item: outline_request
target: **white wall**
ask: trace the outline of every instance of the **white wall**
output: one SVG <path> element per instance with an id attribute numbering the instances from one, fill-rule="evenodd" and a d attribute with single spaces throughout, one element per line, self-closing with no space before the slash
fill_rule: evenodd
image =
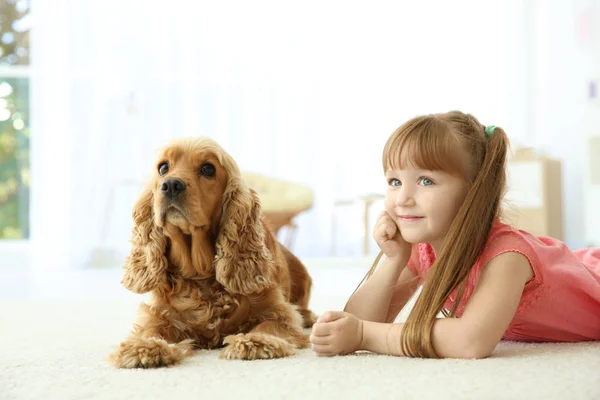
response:
<path id="1" fill-rule="evenodd" d="M 585 238 L 585 225 L 599 226 L 600 220 L 592 221 L 586 210 L 586 194 L 590 194 L 587 180 L 589 157 L 585 150 L 589 136 L 600 136 L 600 102 L 598 98 L 589 99 L 589 83 L 594 80 L 600 86 L 600 2 L 596 0 L 572 1 L 553 1 L 537 0 L 529 3 L 531 10 L 531 53 L 529 66 L 530 90 L 530 121 L 534 145 L 551 156 L 563 160 L 563 201 L 565 240 L 571 247 L 578 248 L 591 244 L 591 238 Z"/>
<path id="2" fill-rule="evenodd" d="M 123 182 L 144 179 L 154 149 L 172 137 L 187 135 L 212 136 L 233 154 L 242 168 L 306 184 L 315 189 L 315 207 L 298 218 L 299 229 L 294 250 L 303 257 L 328 256 L 331 245 L 331 211 L 333 200 L 385 190 L 379 157 L 386 138 L 397 126 L 416 114 L 460 109 L 475 114 L 483 123 L 503 126 L 516 143 L 545 145 L 554 155 L 570 157 L 566 164 L 566 188 L 571 204 L 582 204 L 582 183 L 576 180 L 582 166 L 573 153 L 563 153 L 565 131 L 576 145 L 584 140 L 571 127 L 576 123 L 587 125 L 576 117 L 582 104 L 580 76 L 591 50 L 573 50 L 573 40 L 566 40 L 573 23 L 563 16 L 574 12 L 569 2 L 479 1 L 475 0 L 406 2 L 380 1 L 365 3 L 339 2 L 189 2 L 165 7 L 166 2 L 123 0 L 37 1 L 37 59 L 37 134 L 41 137 L 32 169 L 38 172 L 37 192 L 33 194 L 32 238 L 57 252 L 66 252 L 71 263 L 86 263 L 95 248 L 126 250 L 130 224 L 129 211 L 138 189 Z M 337 247 L 340 255 L 355 256 L 361 253 L 362 218 L 357 207 L 341 210 Z M 576 244 L 581 226 L 581 215 L 567 211 L 567 238 Z M 113 211 L 105 217 L 106 202 L 111 188 L 116 188 Z M 60 169 L 63 190 L 57 190 L 51 163 Z M 108 219 L 109 239 L 102 243 L 101 228 Z M 44 24 L 45 14 L 55 19 Z M 52 234 L 57 225 L 61 235 Z"/>

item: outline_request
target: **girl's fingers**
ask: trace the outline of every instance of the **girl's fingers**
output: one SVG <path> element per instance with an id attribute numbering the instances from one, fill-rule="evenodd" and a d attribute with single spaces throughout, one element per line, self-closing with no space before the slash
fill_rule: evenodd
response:
<path id="1" fill-rule="evenodd" d="M 317 336 L 311 335 L 310 337 L 310 341 L 313 346 L 316 345 L 328 345 L 331 341 L 331 336 Z"/>
<path id="2" fill-rule="evenodd" d="M 330 334 L 330 329 L 331 331 L 329 324 L 323 323 L 317 323 L 313 325 L 312 332 L 311 336 L 329 336 Z"/>
<path id="3" fill-rule="evenodd" d="M 382 242 L 387 240 L 391 240 L 395 236 L 397 229 L 394 223 L 391 220 L 389 223 L 385 223 L 381 225 L 375 230 L 374 235 L 375 240 Z"/>
<path id="4" fill-rule="evenodd" d="M 312 349 L 319 356 L 332 356 L 336 354 L 334 353 L 329 345 L 314 345 L 313 344 Z"/>
<path id="5" fill-rule="evenodd" d="M 379 216 L 377 220 L 375 225 L 375 229 L 385 222 L 390 219 L 389 214 L 388 215 L 387 211 L 383 211 Z"/>
<path id="6" fill-rule="evenodd" d="M 342 311 L 328 311 L 318 317 L 317 321 L 318 323 L 325 322 L 329 322 L 337 320 L 343 317 L 346 314 Z"/>
<path id="7" fill-rule="evenodd" d="M 378 220 L 375 225 L 373 229 L 374 232 L 378 231 L 381 227 L 384 222 L 383 223 L 383 218 L 382 218 Z"/>
<path id="8" fill-rule="evenodd" d="M 387 232 L 386 234 L 387 226 L 383 224 L 382 223 L 374 232 L 374 238 L 377 240 L 385 240 L 387 237 Z"/>
<path id="9" fill-rule="evenodd" d="M 386 237 L 389 239 L 393 239 L 393 238 L 397 230 L 395 225 L 392 221 L 391 223 L 385 225 L 385 229 Z"/>

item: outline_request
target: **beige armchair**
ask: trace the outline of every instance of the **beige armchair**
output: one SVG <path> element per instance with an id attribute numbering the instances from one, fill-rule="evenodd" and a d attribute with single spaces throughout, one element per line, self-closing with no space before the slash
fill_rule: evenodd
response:
<path id="1" fill-rule="evenodd" d="M 262 210 L 267 224 L 275 236 L 277 236 L 281 228 L 286 227 L 288 231 L 286 239 L 283 243 L 289 248 L 291 248 L 297 227 L 293 220 L 297 215 L 311 208 L 314 200 L 312 190 L 304 185 L 278 179 L 255 173 L 247 172 L 242 172 L 242 176 L 250 187 L 256 190 L 261 200 Z"/>

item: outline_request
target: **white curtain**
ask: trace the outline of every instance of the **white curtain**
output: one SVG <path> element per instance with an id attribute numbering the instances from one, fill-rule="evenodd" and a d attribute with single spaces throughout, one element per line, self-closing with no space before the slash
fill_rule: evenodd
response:
<path id="1" fill-rule="evenodd" d="M 461 109 L 474 113 L 485 123 L 503 125 L 515 138 L 526 138 L 525 25 L 522 3 L 516 0 L 497 2 L 462 1 L 396 2 L 300 2 L 263 1 L 247 2 L 115 0 L 35 0 L 34 11 L 36 29 L 32 37 L 35 99 L 32 126 L 37 144 L 33 150 L 32 204 L 32 239 L 43 254 L 53 253 L 70 265 L 89 265 L 114 250 L 117 260 L 128 247 L 131 206 L 150 167 L 154 150 L 173 137 L 206 135 L 220 142 L 237 160 L 241 168 L 308 185 L 315 191 L 315 205 L 299 217 L 294 250 L 302 257 L 321 257 L 330 255 L 332 231 L 331 216 L 334 201 L 386 190 L 379 157 L 386 138 L 398 125 L 415 114 Z M 360 256 L 363 233 L 361 209 L 356 205 L 340 209 L 335 244 L 339 255 Z"/>

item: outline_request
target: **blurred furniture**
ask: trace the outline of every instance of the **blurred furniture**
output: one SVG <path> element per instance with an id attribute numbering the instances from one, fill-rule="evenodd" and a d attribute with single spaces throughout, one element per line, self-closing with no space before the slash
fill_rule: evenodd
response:
<path id="1" fill-rule="evenodd" d="M 585 237 L 585 241 L 584 245 L 587 247 L 600 247 L 600 154 L 600 136 L 591 136 L 587 142 L 587 157 L 584 190 L 586 207 L 584 211 Z"/>
<path id="2" fill-rule="evenodd" d="M 504 220 L 517 228 L 538 236 L 547 236 L 563 240 L 562 201 L 562 166 L 560 161 L 537 154 L 532 148 L 521 148 L 515 150 L 514 156 L 507 161 L 507 192 L 505 198 L 505 206 L 503 210 Z"/>
<path id="3" fill-rule="evenodd" d="M 337 208 L 340 206 L 349 205 L 353 205 L 357 203 L 361 204 L 364 231 L 363 254 L 368 257 L 370 251 L 371 231 L 369 217 L 369 211 L 372 204 L 385 198 L 386 197 L 382 194 L 373 193 L 371 194 L 362 195 L 352 199 L 342 199 L 334 202 L 334 208 L 332 214 L 332 224 L 331 255 L 335 256 L 335 254 L 337 215 Z"/>
<path id="4" fill-rule="evenodd" d="M 287 229 L 287 234 L 283 243 L 287 247 L 291 249 L 296 234 L 297 226 L 294 222 L 294 218 L 299 214 L 311 208 L 314 202 L 313 193 L 311 189 L 303 185 L 270 177 L 260 174 L 243 171 L 242 176 L 248 185 L 252 188 L 257 191 L 261 201 L 261 208 L 267 224 L 275 236 L 277 237 L 282 227 Z"/>

